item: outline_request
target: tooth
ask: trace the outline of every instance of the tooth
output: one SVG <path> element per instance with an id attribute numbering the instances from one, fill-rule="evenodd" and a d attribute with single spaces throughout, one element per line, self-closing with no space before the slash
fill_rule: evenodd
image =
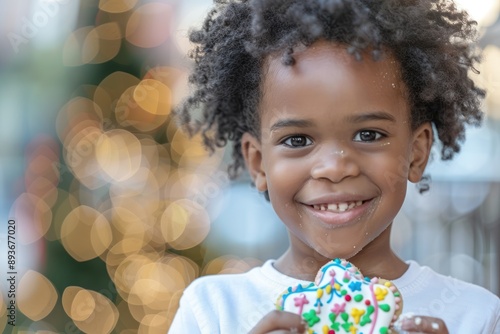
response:
<path id="1" fill-rule="evenodd" d="M 343 212 L 347 210 L 348 208 L 348 204 L 346 203 L 342 203 L 338 204 L 339 211 Z"/>
<path id="2" fill-rule="evenodd" d="M 328 210 L 333 211 L 338 211 L 338 207 L 337 204 L 329 204 L 328 206 Z"/>
<path id="3" fill-rule="evenodd" d="M 348 207 L 350 209 L 354 208 L 356 205 L 356 203 L 355 202 L 351 202 Z"/>
<path id="4" fill-rule="evenodd" d="M 362 203 L 362 201 L 357 201 L 356 204 L 356 206 L 360 206 Z"/>
<path id="5" fill-rule="evenodd" d="M 322 206 L 322 210 L 324 211 L 328 210 L 328 206 L 329 205 L 325 204 L 323 205 Z"/>

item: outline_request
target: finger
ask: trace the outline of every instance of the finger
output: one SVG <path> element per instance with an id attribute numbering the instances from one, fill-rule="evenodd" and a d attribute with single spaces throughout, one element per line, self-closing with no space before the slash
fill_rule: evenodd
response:
<path id="1" fill-rule="evenodd" d="M 274 333 L 272 334 L 284 333 L 288 334 L 292 333 L 297 334 L 303 334 L 306 330 L 306 326 L 303 320 L 299 315 L 290 312 L 275 310 L 266 315 L 251 331 L 249 334 L 255 334 Z"/>
<path id="2" fill-rule="evenodd" d="M 407 332 L 414 333 L 442 334 L 449 334 L 446 325 L 442 319 L 432 317 L 422 316 L 411 316 L 403 319 L 401 323 L 401 329 Z"/>

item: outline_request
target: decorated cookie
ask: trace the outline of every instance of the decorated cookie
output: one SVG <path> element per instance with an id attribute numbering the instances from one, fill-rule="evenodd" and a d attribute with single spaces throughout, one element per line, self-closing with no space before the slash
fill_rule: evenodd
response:
<path id="1" fill-rule="evenodd" d="M 309 327 L 309 334 L 382 334 L 391 333 L 390 328 L 401 312 L 402 306 L 402 300 L 399 292 L 395 286 L 389 281 L 377 278 L 370 279 L 363 276 L 355 266 L 344 260 L 334 259 L 321 268 L 314 283 L 290 287 L 278 298 L 277 305 L 278 309 L 295 313 L 301 315 Z"/>

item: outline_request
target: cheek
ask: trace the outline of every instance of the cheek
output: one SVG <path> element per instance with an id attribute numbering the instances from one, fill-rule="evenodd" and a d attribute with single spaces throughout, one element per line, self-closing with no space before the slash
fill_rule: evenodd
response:
<path id="1" fill-rule="evenodd" d="M 282 157 L 269 162 L 268 166 L 271 167 L 266 170 L 266 176 L 269 194 L 271 202 L 276 212 L 282 219 L 286 217 L 291 218 L 291 215 L 296 215 L 294 208 L 294 199 L 296 195 L 301 189 L 309 176 L 307 165 L 304 161 L 300 161 L 288 159 Z"/>
<path id="2" fill-rule="evenodd" d="M 409 161 L 410 155 L 409 157 L 410 152 L 408 148 L 401 145 L 396 146 L 398 147 L 393 147 L 393 149 L 385 154 L 379 154 L 370 159 L 367 159 L 364 163 L 366 171 L 374 178 L 378 179 L 378 184 L 383 180 L 390 183 L 399 182 L 407 184 L 406 183 L 408 179 L 410 163 Z"/>
<path id="3" fill-rule="evenodd" d="M 303 179 L 308 177 L 308 171 L 306 167 L 306 161 L 302 160 L 292 159 L 278 156 L 267 161 L 266 175 L 268 184 L 270 189 L 280 193 L 283 195 L 284 190 L 288 191 L 289 196 L 293 196 L 293 190 Z"/>

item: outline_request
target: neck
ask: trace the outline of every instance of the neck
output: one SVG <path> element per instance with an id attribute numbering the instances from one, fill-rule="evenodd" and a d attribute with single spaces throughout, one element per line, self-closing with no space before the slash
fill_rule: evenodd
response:
<path id="1" fill-rule="evenodd" d="M 392 280 L 401 277 L 409 266 L 397 256 L 390 247 L 390 227 L 383 232 L 373 241 L 367 245 L 359 252 L 355 255 L 347 259 L 359 269 L 365 277 L 380 277 L 385 279 Z M 331 259 L 323 256 L 304 244 L 291 243 L 291 247 L 274 263 L 277 270 L 286 275 L 299 279 L 313 282 L 319 269 Z"/>

